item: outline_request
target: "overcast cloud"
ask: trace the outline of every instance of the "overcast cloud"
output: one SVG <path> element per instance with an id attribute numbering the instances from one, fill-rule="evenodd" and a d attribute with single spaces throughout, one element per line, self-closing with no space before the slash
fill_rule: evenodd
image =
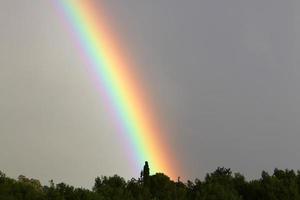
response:
<path id="1" fill-rule="evenodd" d="M 300 79 L 300 3 L 296 0 L 185 0 L 166 0 L 162 1 L 130 0 L 124 1 L 110 0 L 102 2 L 112 20 L 112 25 L 128 45 L 126 50 L 135 60 L 148 90 L 165 119 L 164 123 L 169 129 L 168 136 L 178 158 L 184 169 L 186 178 L 202 177 L 219 166 L 229 167 L 243 173 L 249 178 L 258 178 L 262 170 L 272 171 L 274 167 L 299 169 L 300 163 L 300 95 L 299 91 Z M 131 167 L 112 121 L 108 118 L 101 98 L 85 70 L 84 65 L 57 12 L 50 1 L 18 0 L 1 0 L 0 7 L 0 168 L 10 176 L 16 177 L 20 174 L 40 179 L 45 183 L 51 179 L 90 188 L 96 175 L 111 175 L 116 173 L 127 178 L 139 176 L 131 171 Z"/>

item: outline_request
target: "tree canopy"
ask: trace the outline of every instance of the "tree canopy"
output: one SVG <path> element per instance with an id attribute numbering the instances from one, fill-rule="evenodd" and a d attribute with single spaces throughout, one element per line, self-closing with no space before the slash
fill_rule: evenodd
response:
<path id="1" fill-rule="evenodd" d="M 4 173 L 0 171 L 0 200 L 158 200 L 251 200 L 300 200 L 300 172 L 291 170 L 283 170 L 275 168 L 273 174 L 263 171 L 260 178 L 256 180 L 247 181 L 243 175 L 239 173 L 232 173 L 231 169 L 220 167 L 213 172 L 207 174 L 204 180 L 197 179 L 183 183 L 179 179 L 175 182 L 163 173 L 158 173 L 150 175 L 150 168 L 147 161 L 141 173 L 141 177 L 137 179 L 133 178 L 127 181 L 123 178 L 117 175 L 96 177 L 92 190 L 81 188 L 76 188 L 65 183 L 54 183 L 51 179 L 48 185 L 43 186 L 37 179 L 28 178 L 21 174 L 17 180 L 7 177 Z"/>

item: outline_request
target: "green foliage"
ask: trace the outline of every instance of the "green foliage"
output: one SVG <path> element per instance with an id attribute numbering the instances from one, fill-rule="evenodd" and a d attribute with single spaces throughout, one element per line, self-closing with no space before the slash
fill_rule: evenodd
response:
<path id="1" fill-rule="evenodd" d="M 125 180 L 117 175 L 115 175 L 111 177 L 102 176 L 100 179 L 98 176 L 95 180 L 95 184 L 93 190 L 97 193 L 104 197 L 104 199 L 112 200 L 123 199 L 121 198 L 127 196 L 126 190 L 126 184 Z"/>
<path id="2" fill-rule="evenodd" d="M 165 175 L 161 173 L 158 173 L 150 177 L 150 184 L 149 188 L 152 196 L 154 199 L 172 199 L 172 195 L 175 191 L 174 183 L 170 180 L 170 178 Z"/>
<path id="3" fill-rule="evenodd" d="M 39 181 L 35 179 L 31 179 L 21 175 L 17 180 L 7 177 L 4 173 L 0 171 L 0 200 L 255 200 L 300 200 L 300 170 L 296 173 L 292 170 L 285 170 L 275 169 L 272 175 L 263 171 L 259 180 L 246 181 L 243 175 L 237 173 L 233 174 L 231 170 L 226 168 L 217 168 L 214 172 L 207 174 L 203 181 L 197 179 L 183 183 L 178 180 L 177 182 L 172 181 L 169 177 L 161 173 L 150 176 L 148 162 L 143 169 L 143 176 L 139 179 L 132 179 L 126 182 L 123 178 L 117 175 L 109 177 L 105 176 L 97 177 L 92 191 L 86 189 L 73 187 L 64 183 L 55 184 L 51 179 L 49 186 L 42 186 Z M 148 181 L 145 185 L 145 177 Z"/>

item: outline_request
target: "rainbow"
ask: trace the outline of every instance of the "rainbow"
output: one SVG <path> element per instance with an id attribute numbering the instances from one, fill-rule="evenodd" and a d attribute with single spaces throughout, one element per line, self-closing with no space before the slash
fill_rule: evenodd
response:
<path id="1" fill-rule="evenodd" d="M 150 163 L 151 173 L 162 172 L 174 179 L 179 175 L 178 165 L 175 161 L 174 154 L 171 153 L 162 128 L 158 124 L 158 117 L 153 114 L 153 106 L 149 101 L 146 93 L 141 85 L 141 81 L 137 79 L 137 75 L 133 69 L 133 64 L 123 50 L 124 50 L 117 41 L 117 34 L 111 31 L 101 6 L 97 5 L 96 1 L 90 0 L 55 0 L 56 4 L 61 10 L 79 45 L 81 53 L 87 62 L 89 69 L 97 80 L 98 87 L 102 88 L 105 93 L 106 101 L 116 120 L 116 126 L 119 127 L 118 132 L 124 135 L 128 144 L 131 158 L 134 162 L 133 164 L 135 169 L 140 169 L 145 160 Z"/>

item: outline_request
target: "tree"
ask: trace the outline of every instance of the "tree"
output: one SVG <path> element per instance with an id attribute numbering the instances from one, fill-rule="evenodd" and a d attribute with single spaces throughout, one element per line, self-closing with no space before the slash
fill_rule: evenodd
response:
<path id="1" fill-rule="evenodd" d="M 119 175 L 115 175 L 111 177 L 102 176 L 101 178 L 99 177 L 98 176 L 95 180 L 95 184 L 93 188 L 94 191 L 98 193 L 106 199 L 113 200 L 122 199 L 122 196 L 124 200 L 125 198 L 126 193 L 125 191 L 126 187 L 126 183 L 124 179 L 123 178 L 118 176 Z"/>
<path id="2" fill-rule="evenodd" d="M 234 181 L 231 170 L 223 167 L 222 168 L 218 167 L 213 173 L 207 175 L 205 179 L 205 181 L 200 189 L 201 198 L 199 199 L 208 200 L 216 200 L 220 199 L 225 200 L 238 200 L 242 199 L 235 187 Z"/>
<path id="3" fill-rule="evenodd" d="M 172 200 L 175 199 L 176 189 L 175 183 L 172 181 L 171 181 L 169 177 L 162 173 L 156 173 L 156 174 L 151 176 L 149 180 L 149 188 L 153 199 L 168 199 Z"/>
<path id="4" fill-rule="evenodd" d="M 263 170 L 260 179 L 247 181 L 243 175 L 238 173 L 232 173 L 230 169 L 222 167 L 217 168 L 214 172 L 207 174 L 204 180 L 195 179 L 195 182 L 189 181 L 183 183 L 178 180 L 177 182 L 172 181 L 169 177 L 162 173 L 157 173 L 154 175 L 150 176 L 148 163 L 145 163 L 142 179 L 132 179 L 126 182 L 122 177 L 115 175 L 110 177 L 104 176 L 96 178 L 93 190 L 78 188 L 62 183 L 56 184 L 51 180 L 49 186 L 41 186 L 39 180 L 27 178 L 24 176 L 19 176 L 18 180 L 6 177 L 4 173 L 0 171 L 0 200 L 95 200 L 187 200 L 279 200 L 300 200 L 300 171 L 296 173 L 292 170 L 285 170 L 275 169 L 272 175 Z"/>
<path id="5" fill-rule="evenodd" d="M 145 184 L 143 185 L 147 185 L 149 184 L 149 180 L 150 172 L 149 166 L 147 161 L 145 161 L 145 165 L 144 165 L 142 173 L 141 172 L 142 178 L 142 182 Z"/>

